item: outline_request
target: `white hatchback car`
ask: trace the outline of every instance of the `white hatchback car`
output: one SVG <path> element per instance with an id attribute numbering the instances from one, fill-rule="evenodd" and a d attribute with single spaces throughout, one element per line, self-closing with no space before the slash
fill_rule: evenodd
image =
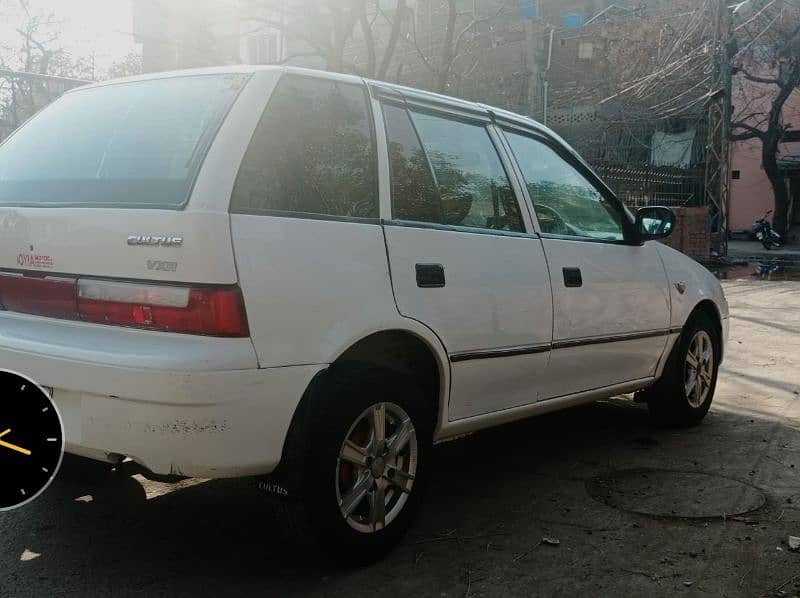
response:
<path id="1" fill-rule="evenodd" d="M 350 76 L 279 67 L 232 67 L 147 76 L 92 85 L 69 92 L 35 116 L 0 147 L 0 367 L 17 370 L 50 387 L 64 419 L 68 452 L 112 462 L 127 456 L 155 473 L 205 477 L 273 475 L 264 487 L 291 495 L 324 546 L 374 559 L 408 527 L 424 486 L 431 444 L 493 425 L 637 390 L 658 419 L 675 424 L 697 424 L 709 409 L 728 328 L 728 306 L 718 281 L 702 266 L 652 239 L 668 235 L 674 216 L 665 208 L 644 208 L 634 218 L 582 159 L 551 131 L 527 118 L 491 107 Z"/>

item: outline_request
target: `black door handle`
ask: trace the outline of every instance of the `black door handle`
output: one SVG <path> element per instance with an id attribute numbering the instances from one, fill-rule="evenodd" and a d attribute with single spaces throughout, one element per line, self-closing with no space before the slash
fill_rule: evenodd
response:
<path id="1" fill-rule="evenodd" d="M 565 287 L 582 287 L 582 276 L 581 272 L 579 268 L 569 267 L 562 268 L 564 283 Z"/>
<path id="2" fill-rule="evenodd" d="M 417 286 L 421 288 L 440 288 L 445 286 L 445 275 L 443 265 L 439 264 L 415 264 Z"/>

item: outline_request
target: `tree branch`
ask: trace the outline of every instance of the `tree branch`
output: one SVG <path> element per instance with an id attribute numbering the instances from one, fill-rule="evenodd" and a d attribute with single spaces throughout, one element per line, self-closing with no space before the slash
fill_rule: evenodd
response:
<path id="1" fill-rule="evenodd" d="M 367 76 L 372 78 L 375 74 L 376 62 L 376 54 L 375 41 L 366 8 L 366 1 L 361 6 L 359 17 L 359 21 L 364 39 L 364 43 L 366 48 L 367 58 Z"/>
<path id="2" fill-rule="evenodd" d="M 378 79 L 385 79 L 393 57 L 395 53 L 403 23 L 406 16 L 407 7 L 406 6 L 406 0 L 397 0 L 397 3 L 390 34 L 382 59 L 376 74 Z"/>
<path id="3" fill-rule="evenodd" d="M 762 139 L 765 135 L 765 132 L 744 122 L 731 122 L 731 129 L 742 129 L 746 133 L 738 133 L 734 135 L 731 135 L 731 140 L 740 140 L 756 138 Z"/>
<path id="4" fill-rule="evenodd" d="M 750 81 L 765 84 L 770 84 L 780 86 L 781 82 L 776 78 L 763 77 L 755 75 L 751 73 L 740 67 L 739 71 L 744 77 L 746 79 Z"/>

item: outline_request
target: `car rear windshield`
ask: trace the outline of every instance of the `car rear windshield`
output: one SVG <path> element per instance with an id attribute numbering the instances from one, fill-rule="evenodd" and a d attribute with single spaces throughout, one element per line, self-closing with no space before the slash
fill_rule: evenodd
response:
<path id="1" fill-rule="evenodd" d="M 68 93 L 43 110 L 0 146 L 0 205 L 44 207 L 79 206 L 143 207 L 177 209 L 187 201 L 195 176 L 222 121 L 247 77 L 239 74 L 189 76 L 122 83 L 89 88 Z"/>

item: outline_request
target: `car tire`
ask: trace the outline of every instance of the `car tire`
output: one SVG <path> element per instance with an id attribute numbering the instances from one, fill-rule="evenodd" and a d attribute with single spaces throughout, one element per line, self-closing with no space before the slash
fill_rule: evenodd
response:
<path id="1" fill-rule="evenodd" d="M 290 539 L 305 552 L 310 548 L 321 548 L 321 556 L 329 558 L 344 566 L 360 566 L 378 560 L 396 545 L 409 528 L 420 505 L 427 481 L 427 469 L 434 419 L 430 403 L 411 377 L 395 370 L 364 363 L 348 362 L 331 366 L 309 389 L 288 440 L 282 465 L 286 482 L 286 497 L 281 501 L 280 524 Z M 384 421 L 383 439 L 374 444 L 377 421 Z"/>
<path id="2" fill-rule="evenodd" d="M 720 358 L 721 341 L 718 328 L 709 316 L 702 312 L 695 312 L 684 327 L 680 336 L 669 357 L 662 376 L 654 386 L 646 390 L 645 394 L 651 416 L 657 424 L 671 426 L 690 426 L 699 424 L 707 413 L 712 402 L 715 389 Z"/>

